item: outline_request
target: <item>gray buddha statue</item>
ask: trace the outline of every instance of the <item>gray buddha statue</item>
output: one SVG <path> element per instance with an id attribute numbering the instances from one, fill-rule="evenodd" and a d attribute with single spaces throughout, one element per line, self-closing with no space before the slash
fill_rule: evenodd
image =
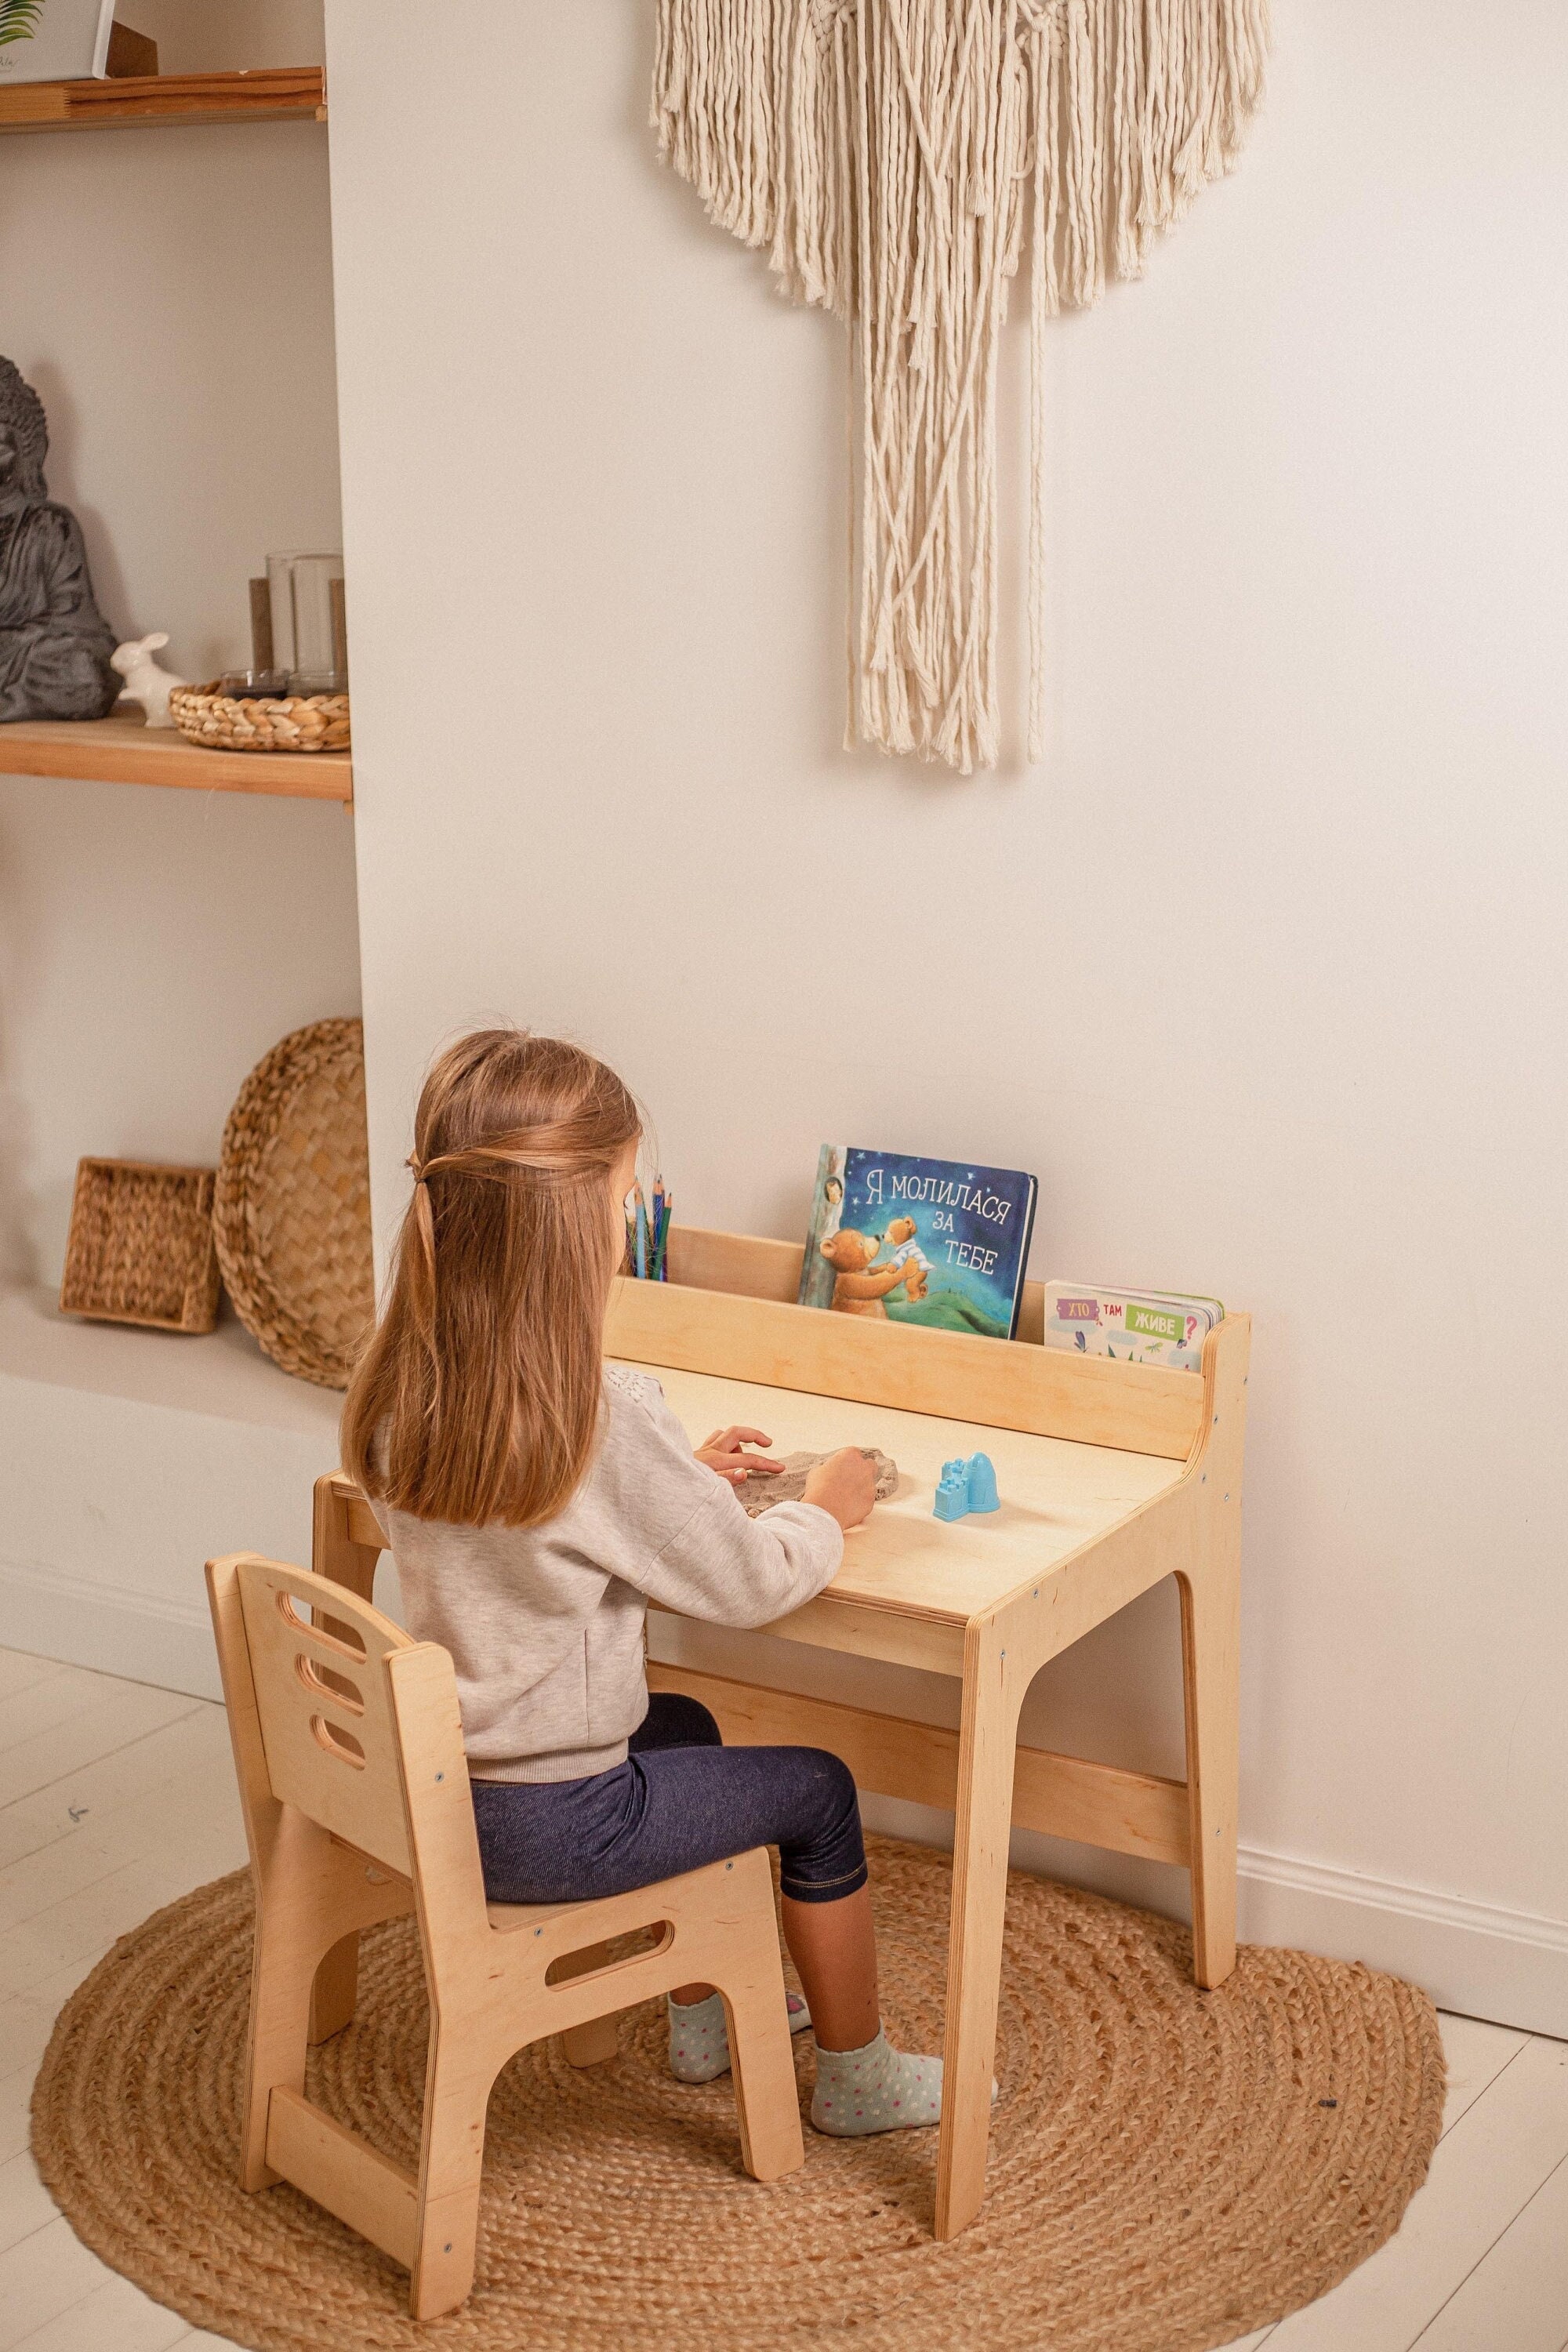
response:
<path id="1" fill-rule="evenodd" d="M 81 530 L 69 509 L 48 499 L 42 468 L 48 439 L 43 404 L 9 360 L 0 358 L 0 722 L 30 719 L 95 719 L 107 716 L 122 688 L 110 664 L 116 638 L 95 605 Z"/>

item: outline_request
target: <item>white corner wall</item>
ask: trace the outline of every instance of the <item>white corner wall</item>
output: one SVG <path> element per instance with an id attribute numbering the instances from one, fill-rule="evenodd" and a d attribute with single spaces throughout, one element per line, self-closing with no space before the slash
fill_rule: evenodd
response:
<path id="1" fill-rule="evenodd" d="M 1235 181 L 1207 194 L 1149 274 L 1050 338 L 1052 741 L 1045 765 L 969 781 L 841 752 L 845 350 L 833 323 L 791 308 L 655 161 L 646 119 L 652 0 L 478 0 L 442 17 L 440 72 L 407 71 L 429 19 L 403 0 L 327 0 L 346 544 L 354 623 L 362 951 L 379 1223 L 391 1230 L 421 1067 L 451 1031 L 496 1013 L 574 1033 L 614 1060 L 650 1105 L 684 1217 L 757 1232 L 799 1232 L 818 1141 L 838 1134 L 1036 1168 L 1042 1181 L 1036 1267 L 1215 1289 L 1258 1317 L 1247 1527 L 1244 1832 L 1247 1928 L 1406 1969 L 1453 2005 L 1568 2034 L 1563 1363 L 1546 1307 L 1565 1277 L 1563 625 L 1568 245 L 1542 229 L 1568 213 L 1568 19 L 1546 0 L 1499 0 L 1481 39 L 1458 0 L 1280 0 L 1270 101 Z M 1173 1607 L 1158 1592 L 1052 1667 L 1031 1698 L 1026 1737 L 1165 1769 L 1180 1769 Z M 813 1675 L 935 1718 L 952 1703 L 946 1687 L 816 1659 Z M 1176 1873 L 1098 1873 L 1176 1908 Z M 1015 574 L 1023 505 L 1015 394 L 1008 415 Z M 1089 1874 L 1089 1856 L 1035 1845 L 1027 1858 Z"/>

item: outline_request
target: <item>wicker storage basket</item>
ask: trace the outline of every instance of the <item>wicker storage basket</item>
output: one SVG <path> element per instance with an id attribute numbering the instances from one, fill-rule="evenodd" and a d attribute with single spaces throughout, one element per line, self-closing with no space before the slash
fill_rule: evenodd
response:
<path id="1" fill-rule="evenodd" d="M 345 1388 L 358 1346 L 373 1318 L 374 1306 L 362 1025 L 356 1019 L 319 1022 L 287 1036 L 258 1065 L 243 1086 L 225 1129 L 214 1212 L 219 1264 L 237 1314 L 262 1349 L 286 1370 L 329 1388 Z"/>
<path id="2" fill-rule="evenodd" d="M 216 1322 L 219 1281 L 212 1220 L 216 1177 L 210 1170 L 86 1158 L 79 1161 L 59 1304 L 65 1313 L 188 1333 L 208 1333 Z"/>
<path id="3" fill-rule="evenodd" d="M 209 748 L 242 751 L 319 752 L 350 750 L 350 699 L 346 693 L 277 698 L 235 698 L 219 694 L 216 682 L 171 689 L 168 708 L 178 730 L 190 740 Z"/>

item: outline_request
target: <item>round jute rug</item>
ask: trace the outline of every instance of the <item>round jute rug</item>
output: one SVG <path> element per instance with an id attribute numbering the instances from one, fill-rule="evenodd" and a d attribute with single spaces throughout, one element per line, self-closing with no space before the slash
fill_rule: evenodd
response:
<path id="1" fill-rule="evenodd" d="M 499 2079 L 490 2108 L 477 2286 L 461 2312 L 421 2328 L 407 2316 L 405 2274 L 286 2185 L 248 2198 L 234 2183 L 250 1936 L 249 1881 L 242 1873 L 195 1892 L 121 1941 L 72 1998 L 57 2028 L 35 2089 L 32 2141 L 41 2174 L 85 2243 L 163 2304 L 258 2352 L 342 2352 L 435 2344 L 459 2352 L 625 2352 L 654 2347 L 765 2352 L 837 2343 L 885 2352 L 1208 2352 L 1316 2297 L 1390 2237 L 1425 2172 L 1439 2130 L 1445 2069 L 1432 2004 L 1404 1981 L 1293 1951 L 1247 1948 L 1225 1987 L 1202 1995 L 1190 1983 L 1188 1934 L 1173 1923 L 1017 1873 L 1011 1881 L 987 2198 L 978 2221 L 950 2245 L 931 2239 L 935 2132 L 843 2143 L 807 2132 L 805 2169 L 768 2188 L 742 2174 L 731 2085 L 679 2086 L 666 2071 L 661 2004 L 627 2014 L 616 2062 L 579 2073 L 552 2040 L 520 2053 Z M 416 2145 L 426 2018 L 418 1950 L 406 1922 L 365 1936 L 358 2020 L 312 2059 L 311 2095 L 406 2165 Z M 950 1872 L 945 1855 L 879 1838 L 872 1863 L 888 2027 L 905 2048 L 940 2049 Z M 796 2042 L 803 2100 L 815 2062 Z"/>

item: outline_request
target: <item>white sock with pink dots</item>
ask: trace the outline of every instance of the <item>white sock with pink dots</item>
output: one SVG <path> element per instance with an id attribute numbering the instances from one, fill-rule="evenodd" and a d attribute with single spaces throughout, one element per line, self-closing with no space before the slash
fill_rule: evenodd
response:
<path id="1" fill-rule="evenodd" d="M 940 2122 L 943 2064 L 939 2057 L 906 2054 L 891 2047 L 880 2027 L 875 2039 L 859 2050 L 833 2052 L 817 2047 L 816 2084 L 810 2117 L 816 2130 L 829 2136 L 853 2137 L 934 2125 Z"/>
<path id="2" fill-rule="evenodd" d="M 701 2001 L 685 2006 L 668 1999 L 670 2070 L 677 2079 L 688 2083 L 707 2083 L 730 2070 L 731 2057 L 722 1997 L 716 1991 Z M 804 2031 L 811 2022 L 809 2008 L 801 1995 L 791 1991 L 785 1996 L 791 2034 Z"/>

